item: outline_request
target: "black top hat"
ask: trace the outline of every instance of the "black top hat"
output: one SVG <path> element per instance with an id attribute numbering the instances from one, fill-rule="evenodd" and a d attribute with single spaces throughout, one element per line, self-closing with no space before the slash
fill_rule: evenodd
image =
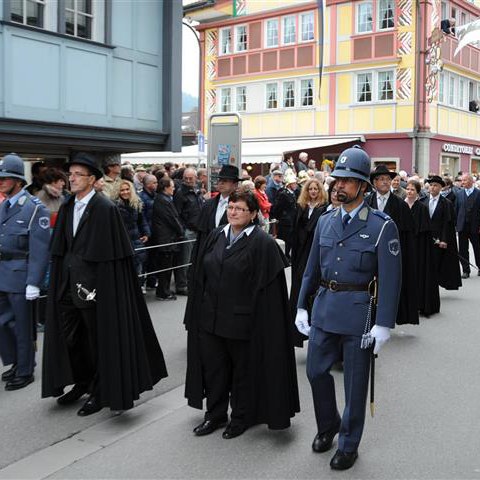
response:
<path id="1" fill-rule="evenodd" d="M 441 177 L 437 175 L 434 175 L 432 176 L 425 181 L 429 183 L 437 183 L 441 185 L 443 188 L 446 185 L 444 181 Z"/>
<path id="2" fill-rule="evenodd" d="M 223 165 L 218 175 L 218 179 L 223 179 L 235 181 L 241 181 L 241 178 L 239 178 L 239 170 L 236 166 L 232 165 Z"/>
<path id="3" fill-rule="evenodd" d="M 388 169 L 386 165 L 380 163 L 370 175 L 370 179 L 373 183 L 373 180 L 377 177 L 381 175 L 386 175 L 390 176 L 391 179 L 393 179 L 397 176 L 397 172 L 392 172 Z"/>
<path id="4" fill-rule="evenodd" d="M 73 165 L 81 165 L 86 167 L 90 170 L 97 180 L 102 177 L 103 177 L 103 173 L 101 171 L 98 167 L 97 163 L 93 155 L 85 152 L 80 152 L 75 155 L 70 162 L 65 165 L 67 168 Z"/>

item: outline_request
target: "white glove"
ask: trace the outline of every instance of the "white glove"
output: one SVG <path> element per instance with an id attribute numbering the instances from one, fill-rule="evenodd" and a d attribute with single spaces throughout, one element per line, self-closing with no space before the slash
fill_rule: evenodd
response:
<path id="1" fill-rule="evenodd" d="M 377 354 L 383 346 L 390 338 L 390 328 L 381 326 L 374 325 L 371 330 L 371 334 L 375 339 L 375 344 L 373 354 Z"/>
<path id="2" fill-rule="evenodd" d="M 36 286 L 31 285 L 27 285 L 25 295 L 27 300 L 33 300 L 37 299 L 40 295 L 40 289 Z"/>
<path id="3" fill-rule="evenodd" d="M 295 322 L 296 327 L 300 333 L 304 334 L 305 336 L 309 336 L 310 326 L 308 322 L 308 312 L 304 309 L 299 308 L 297 311 Z"/>

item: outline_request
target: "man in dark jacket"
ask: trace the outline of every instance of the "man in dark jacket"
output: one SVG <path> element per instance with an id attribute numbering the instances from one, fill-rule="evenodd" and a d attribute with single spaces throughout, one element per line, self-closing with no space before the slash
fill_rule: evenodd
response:
<path id="1" fill-rule="evenodd" d="M 62 405 L 72 404 L 88 392 L 90 396 L 78 412 L 80 416 L 92 415 L 106 406 L 115 411 L 130 409 L 143 391 L 152 389 L 153 385 L 167 375 L 163 355 L 157 340 L 135 271 L 133 259 L 134 252 L 117 208 L 109 199 L 95 192 L 93 185 L 102 175 L 91 154 L 78 153 L 69 164 L 69 172 L 72 197 L 60 208 L 51 244 L 52 261 L 44 340 L 42 397 L 59 397 L 56 402 Z M 74 384 L 73 389 L 63 395 L 64 386 Z"/>
<path id="2" fill-rule="evenodd" d="M 175 265 L 185 265 L 190 264 L 194 241 L 197 236 L 197 222 L 204 200 L 199 189 L 197 187 L 197 174 L 194 168 L 186 168 L 183 173 L 183 180 L 175 192 L 173 200 L 181 222 L 185 230 L 184 239 L 192 241 L 179 245 L 179 250 L 175 256 Z M 175 269 L 175 275 L 176 293 L 180 295 L 184 295 L 188 294 L 187 283 L 187 273 L 188 267 Z"/>

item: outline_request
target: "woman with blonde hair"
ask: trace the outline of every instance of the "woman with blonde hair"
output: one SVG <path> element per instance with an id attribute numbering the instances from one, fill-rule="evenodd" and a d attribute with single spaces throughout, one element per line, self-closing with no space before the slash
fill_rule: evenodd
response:
<path id="1" fill-rule="evenodd" d="M 298 206 L 295 224 L 293 232 L 291 262 L 292 270 L 292 277 L 290 297 L 290 305 L 292 314 L 292 318 L 295 318 L 298 296 L 300 290 L 302 279 L 304 273 L 318 220 L 321 215 L 327 208 L 327 194 L 323 186 L 317 178 L 310 178 L 304 184 L 297 202 Z M 294 339 L 295 345 L 301 347 L 306 337 L 297 331 Z"/>

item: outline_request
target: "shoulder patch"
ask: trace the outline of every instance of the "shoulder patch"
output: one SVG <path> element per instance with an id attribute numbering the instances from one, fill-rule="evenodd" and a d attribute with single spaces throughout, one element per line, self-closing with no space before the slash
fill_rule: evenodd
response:
<path id="1" fill-rule="evenodd" d="M 394 256 L 398 256 L 398 255 L 400 252 L 400 243 L 398 239 L 393 239 L 388 242 L 388 248 L 390 253 Z"/>
<path id="2" fill-rule="evenodd" d="M 391 217 L 387 214 L 378 210 L 372 209 L 371 208 L 371 213 L 381 218 L 386 221 L 391 220 Z"/>
<path id="3" fill-rule="evenodd" d="M 49 228 L 50 224 L 50 221 L 48 217 L 47 217 L 44 216 L 39 218 L 39 225 L 42 229 L 46 229 Z"/>

